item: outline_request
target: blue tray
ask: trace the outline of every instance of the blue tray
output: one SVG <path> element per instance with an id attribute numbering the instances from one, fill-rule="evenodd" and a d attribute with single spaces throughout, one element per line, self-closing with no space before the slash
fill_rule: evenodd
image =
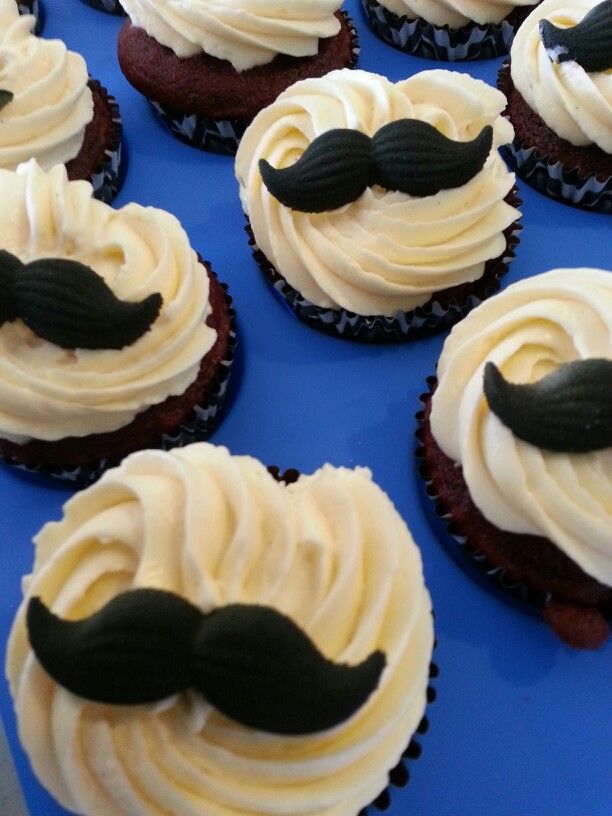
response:
<path id="1" fill-rule="evenodd" d="M 148 104 L 124 80 L 116 63 L 115 42 L 122 20 L 94 10 L 78 0 L 47 0 L 46 37 L 60 37 L 86 57 L 91 73 L 118 98 L 123 116 L 129 168 L 117 206 L 133 200 L 167 209 L 182 221 L 194 245 L 229 285 L 238 311 L 241 342 L 228 413 L 212 440 L 238 454 L 250 453 L 263 461 L 310 472 L 326 461 L 346 466 L 368 465 L 407 521 L 423 554 L 426 577 L 436 609 L 438 698 L 428 710 L 430 725 L 420 758 L 412 762 L 409 786 L 393 792 L 390 816 L 611 816 L 612 804 L 610 660 L 612 645 L 596 653 L 576 653 L 563 646 L 541 621 L 492 596 L 466 576 L 441 545 L 420 496 L 414 453 L 415 414 L 427 375 L 432 374 L 445 336 L 394 347 L 376 348 L 330 339 L 301 324 L 278 302 L 256 268 L 247 245 L 231 159 L 195 151 L 172 138 L 154 116 Z M 517 257 L 504 284 L 559 266 L 596 266 L 612 269 L 612 218 L 580 211 L 547 199 L 520 182 L 525 227 Z M 21 478 L 8 468 L 0 467 L 0 643 L 4 646 L 20 596 L 20 577 L 32 569 L 32 536 L 46 520 L 59 518 L 68 490 Z M 395 81 L 438 64 L 404 55 L 378 41 L 367 28 L 356 0 L 345 3 L 360 30 L 362 49 L 360 67 L 383 73 Z M 30 816 L 66 816 L 35 780 L 16 737 L 13 709 L 5 680 L 0 682 L 0 711 Z M 453 67 L 494 84 L 501 59 Z M 10 778 L 4 770 L 0 779 L 0 815 L 20 816 L 19 803 L 9 804 Z"/>

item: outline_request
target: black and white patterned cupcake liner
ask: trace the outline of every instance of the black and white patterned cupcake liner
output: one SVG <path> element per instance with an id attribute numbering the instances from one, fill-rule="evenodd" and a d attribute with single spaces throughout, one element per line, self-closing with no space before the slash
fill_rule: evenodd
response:
<path id="1" fill-rule="evenodd" d="M 85 0 L 89 5 L 98 10 L 113 15 L 124 16 L 126 13 L 121 4 L 120 0 Z"/>
<path id="2" fill-rule="evenodd" d="M 191 414 L 173 433 L 164 433 L 147 448 L 166 450 L 187 445 L 207 439 L 217 427 L 220 421 L 226 397 L 237 344 L 237 328 L 236 313 L 232 306 L 232 300 L 226 284 L 222 283 L 230 321 L 230 329 L 226 356 L 221 362 L 205 400 L 193 409 Z M 106 470 L 119 463 L 102 460 L 94 466 L 65 467 L 60 465 L 28 465 L 14 462 L 7 458 L 1 458 L 5 463 L 26 474 L 61 481 L 74 488 L 84 488 L 97 481 Z"/>
<path id="3" fill-rule="evenodd" d="M 17 0 L 17 4 L 19 9 L 19 13 L 23 15 L 33 15 L 36 19 L 36 23 L 34 31 L 38 36 L 41 33 L 44 25 L 44 8 L 40 0 Z"/>
<path id="4" fill-rule="evenodd" d="M 244 119 L 218 120 L 195 113 L 191 114 L 172 111 L 151 98 L 150 103 L 165 125 L 169 128 L 173 135 L 181 141 L 199 149 L 233 157 L 237 152 L 240 141 L 252 119 Z M 356 68 L 360 49 L 357 31 L 352 21 L 346 12 L 342 12 L 351 29 L 352 37 L 352 59 L 349 68 Z"/>
<path id="5" fill-rule="evenodd" d="M 290 285 L 278 272 L 257 245 L 249 222 L 245 228 L 255 261 L 278 297 L 302 322 L 323 333 L 348 340 L 376 344 L 386 344 L 410 341 L 435 334 L 450 328 L 462 319 L 473 309 L 500 289 L 500 279 L 507 271 L 508 265 L 515 256 L 515 251 L 520 241 L 519 236 L 522 227 L 516 222 L 505 231 L 507 243 L 503 256 L 491 262 L 484 275 L 472 284 L 470 293 L 461 298 L 432 297 L 427 303 L 408 312 L 398 312 L 392 316 L 377 315 L 363 316 L 350 311 L 316 306 Z M 521 203 L 515 187 L 507 200 L 511 206 L 519 207 Z"/>
<path id="6" fill-rule="evenodd" d="M 93 188 L 93 194 L 95 198 L 109 204 L 113 201 L 119 190 L 121 181 L 120 173 L 122 154 L 122 123 L 118 103 L 97 80 L 90 78 L 88 85 L 92 91 L 96 90 L 105 98 L 111 112 L 112 126 L 111 140 L 105 151 L 105 157 L 98 171 L 92 175 L 90 180 Z"/>
<path id="7" fill-rule="evenodd" d="M 445 26 L 441 27 L 430 23 L 421 18 L 412 19 L 394 14 L 375 0 L 361 0 L 364 14 L 375 34 L 381 39 L 397 49 L 412 55 L 435 60 L 452 61 L 465 61 L 495 58 L 509 53 L 510 47 L 522 18 L 518 14 L 516 21 L 504 20 L 498 24 L 479 25 L 475 23 L 456 29 Z"/>

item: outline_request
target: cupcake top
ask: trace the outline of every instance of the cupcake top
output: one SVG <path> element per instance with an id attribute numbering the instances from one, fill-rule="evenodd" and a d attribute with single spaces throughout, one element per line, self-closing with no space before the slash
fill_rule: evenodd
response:
<path id="1" fill-rule="evenodd" d="M 433 639 L 430 598 L 424 585 L 420 555 L 404 522 L 366 469 L 323 468 L 289 486 L 276 482 L 261 463 L 247 456 L 231 456 L 226 449 L 203 443 L 167 452 L 145 451 L 129 456 L 118 468 L 106 472 L 98 483 L 67 501 L 62 521 L 47 524 L 36 538 L 34 572 L 24 580 L 25 597 L 15 621 L 8 648 L 7 671 L 16 708 L 21 739 L 40 780 L 67 809 L 87 816 L 164 813 L 170 816 L 211 813 L 221 816 L 315 815 L 354 816 L 387 785 L 387 773 L 396 764 L 423 715 Z M 329 660 L 354 666 L 381 649 L 387 662 L 376 689 L 356 713 L 336 727 L 306 735 L 285 736 L 247 727 L 224 715 L 199 694 L 189 691 L 149 705 L 102 705 L 74 695 L 49 677 L 30 648 L 25 613 L 30 599 L 37 596 L 61 619 L 85 619 L 124 591 L 147 587 L 174 593 L 207 612 L 232 604 L 264 605 L 291 618 Z"/>
<path id="2" fill-rule="evenodd" d="M 447 25 L 452 28 L 458 28 L 473 22 L 480 24 L 499 23 L 517 7 L 533 5 L 534 0 L 515 0 L 511 2 L 504 0 L 378 0 L 382 6 L 399 16 L 406 16 L 410 19 L 421 18 L 432 24 L 439 26 Z"/>
<path id="3" fill-rule="evenodd" d="M 511 49 L 511 72 L 513 83 L 528 104 L 558 136 L 577 146 L 596 145 L 608 153 L 612 152 L 612 3 L 608 0 L 544 0 L 528 17 L 518 31 Z"/>
<path id="4" fill-rule="evenodd" d="M 475 280 L 482 276 L 486 261 L 501 256 L 507 244 L 503 233 L 521 214 L 504 201 L 515 183 L 495 148 L 513 139 L 513 128 L 500 115 L 506 100 L 500 92 L 466 75 L 443 70 L 425 71 L 395 85 L 382 76 L 362 71 L 344 70 L 296 83 L 257 116 L 244 135 L 235 162 L 243 207 L 249 218 L 258 246 L 289 284 L 317 306 L 347 309 L 360 315 L 391 315 L 423 305 L 433 294 L 454 285 Z M 373 183 L 348 203 L 320 212 L 304 212 L 281 203 L 264 184 L 259 165 L 263 158 L 274 168 L 290 168 L 320 136 L 334 129 L 349 129 L 373 138 L 385 126 L 406 118 L 428 123 L 433 131 L 404 150 L 400 141 L 398 161 L 391 158 L 391 166 L 407 162 L 413 178 L 427 178 L 439 174 L 447 184 L 438 143 L 442 136 L 460 143 L 477 139 L 488 125 L 492 127 L 491 150 L 481 158 L 484 164 L 463 184 L 431 194 L 429 190 L 413 195 Z M 317 173 L 337 186 L 347 185 L 364 164 L 360 157 L 346 168 L 346 149 L 341 145 L 329 167 L 317 161 Z M 461 151 L 463 147 L 450 145 L 451 152 Z"/>
<path id="5" fill-rule="evenodd" d="M 93 119 L 93 97 L 88 85 L 88 71 L 84 60 L 80 55 L 68 50 L 62 41 L 41 39 L 32 33 L 36 21 L 32 15 L 20 16 L 15 0 L 0 0 L 0 89 L 3 103 L 0 112 L 0 167 L 14 170 L 18 164 L 34 156 L 45 171 L 56 164 L 64 164 L 77 156 L 83 143 L 86 125 Z"/>
<path id="6" fill-rule="evenodd" d="M 335 36 L 340 30 L 340 23 L 335 14 L 342 4 L 342 0 L 238 0 L 188 0 L 182 3 L 169 3 L 165 0 L 122 0 L 122 4 L 133 24 L 142 28 L 157 41 L 173 50 L 178 57 L 185 58 L 203 52 L 222 60 L 228 60 L 238 72 L 271 62 L 279 53 L 295 57 L 311 56 L 317 53 L 320 39 Z"/>
<path id="7" fill-rule="evenodd" d="M 207 276 L 177 219 L 164 211 L 130 204 L 117 211 L 92 197 L 92 186 L 86 181 L 68 182 L 64 165 L 58 165 L 46 174 L 33 159 L 15 172 L 0 169 L 0 248 L 11 255 L 1 258 L 1 272 L 13 256 L 24 264 L 43 259 L 65 259 L 71 262 L 72 290 L 85 292 L 83 273 L 73 262 L 86 265 L 101 286 L 100 277 L 119 300 L 134 303 L 161 296 L 160 312 L 139 337 L 116 344 L 112 340 L 92 349 L 67 339 L 63 347 L 30 329 L 37 308 L 33 296 L 26 297 L 20 312 L 2 315 L 4 321 L 0 326 L 0 436 L 20 445 L 33 438 L 48 441 L 115 430 L 130 423 L 140 411 L 182 392 L 196 379 L 201 359 L 215 343 L 216 331 L 204 324 L 211 311 Z M 109 318 L 100 309 L 98 295 L 75 302 L 64 293 L 58 299 L 51 288 L 41 290 L 37 282 L 33 295 L 49 293 L 55 299 L 41 308 L 52 324 L 80 330 L 104 332 Z M 27 289 L 30 274 L 26 265 L 15 272 L 17 285 Z M 82 312 L 68 316 L 68 305 Z M 29 309 L 29 321 L 26 326 L 24 309 Z"/>
<path id="8" fill-rule="evenodd" d="M 446 455 L 461 464 L 472 500 L 489 521 L 504 531 L 544 536 L 599 582 L 612 586 L 612 505 L 612 446 L 588 445 L 597 418 L 610 424 L 610 369 L 612 358 L 612 275 L 605 271 L 589 269 L 567 269 L 548 272 L 515 284 L 484 303 L 453 329 L 445 344 L 438 366 L 439 383 L 432 400 L 431 427 L 436 440 Z M 540 393 L 505 397 L 513 410 L 522 413 L 531 434 L 536 433 L 538 443 L 524 441 L 490 409 L 491 392 L 484 398 L 483 374 L 486 363 L 492 362 L 510 384 L 538 383 L 553 372 L 567 374 L 576 368 L 566 364 L 588 360 L 588 368 L 606 366 L 607 373 L 597 375 L 594 385 L 605 394 L 603 405 L 582 386 L 562 386 L 539 387 Z M 546 430 L 576 427 L 569 445 L 582 452 L 569 452 L 561 445 L 545 440 Z M 543 421 L 546 400 L 552 413 Z M 570 414 L 572 410 L 583 413 L 577 417 Z"/>

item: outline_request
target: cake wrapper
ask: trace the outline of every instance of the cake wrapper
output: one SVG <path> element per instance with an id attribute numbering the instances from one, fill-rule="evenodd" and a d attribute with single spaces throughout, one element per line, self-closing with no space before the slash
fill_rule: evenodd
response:
<path id="1" fill-rule="evenodd" d="M 228 293 L 228 286 L 222 283 L 231 324 L 226 355 L 219 365 L 218 370 L 204 402 L 194 407 L 189 417 L 171 433 L 164 433 L 153 443 L 147 449 L 156 449 L 167 450 L 207 439 L 219 424 L 226 396 L 237 343 L 236 313 L 232 306 L 232 299 Z M 65 482 L 68 486 L 79 488 L 87 487 L 99 479 L 103 472 L 119 463 L 102 460 L 94 466 L 84 465 L 73 467 L 66 467 L 59 465 L 33 465 L 14 462 L 7 458 L 3 458 L 3 462 L 24 473 Z"/>
<path id="2" fill-rule="evenodd" d="M 582 176 L 577 168 L 566 167 L 561 161 L 554 161 L 549 155 L 539 153 L 535 147 L 523 144 L 516 137 L 512 143 L 501 148 L 502 155 L 509 165 L 516 171 L 517 175 L 538 191 L 550 197 L 583 209 L 612 214 L 612 175 L 602 182 L 593 175 Z M 498 88 L 507 96 L 510 78 L 510 65 L 507 61 L 501 68 L 498 78 Z"/>
<path id="3" fill-rule="evenodd" d="M 475 23 L 456 29 L 445 26 L 441 27 L 430 23 L 421 18 L 412 19 L 394 14 L 375 0 L 361 0 L 364 14 L 374 32 L 378 37 L 392 46 L 408 54 L 435 60 L 452 61 L 466 61 L 499 57 L 508 53 L 519 25 L 525 17 L 516 14 L 514 20 L 505 19 L 501 23 L 480 25 Z"/>
<path id="4" fill-rule="evenodd" d="M 109 204 L 113 201 L 119 190 L 121 178 L 120 172 L 122 153 L 122 123 L 118 103 L 98 81 L 90 78 L 89 83 L 89 88 L 98 90 L 106 99 L 111 111 L 112 125 L 111 142 L 106 146 L 104 159 L 97 172 L 92 175 L 90 179 L 93 189 L 93 196 L 97 199 Z"/>
<path id="5" fill-rule="evenodd" d="M 323 333 L 348 340 L 376 344 L 398 343 L 432 335 L 452 327 L 484 300 L 499 291 L 501 278 L 507 271 L 508 264 L 515 256 L 515 251 L 520 241 L 519 234 L 522 228 L 518 222 L 514 222 L 505 232 L 507 243 L 503 256 L 487 262 L 484 276 L 473 282 L 470 294 L 459 299 L 433 296 L 426 304 L 408 312 L 398 312 L 393 316 L 374 315 L 364 316 L 342 309 L 335 309 L 316 306 L 303 296 L 284 279 L 257 246 L 250 223 L 247 223 L 246 230 L 254 258 L 267 281 L 271 284 L 276 295 L 302 322 Z M 522 203 L 518 197 L 517 191 L 515 187 L 506 199 L 511 206 L 518 207 Z"/>
<path id="6" fill-rule="evenodd" d="M 189 114 L 170 110 L 155 100 L 149 99 L 150 104 L 175 137 L 188 144 L 199 149 L 224 155 L 235 156 L 241 139 L 252 119 L 229 119 L 218 120 L 198 114 Z M 353 53 L 350 68 L 356 67 L 360 49 L 357 31 L 351 19 L 346 13 L 342 12 L 351 28 L 353 44 Z"/>
<path id="7" fill-rule="evenodd" d="M 41 0 L 17 0 L 17 4 L 19 9 L 19 13 L 23 15 L 32 15 L 36 18 L 36 22 L 34 30 L 35 34 L 39 35 L 42 31 L 44 24 L 44 9 Z"/>
<path id="8" fill-rule="evenodd" d="M 115 15 L 124 15 L 126 14 L 119 0 L 86 0 L 89 5 L 100 11 Z"/>

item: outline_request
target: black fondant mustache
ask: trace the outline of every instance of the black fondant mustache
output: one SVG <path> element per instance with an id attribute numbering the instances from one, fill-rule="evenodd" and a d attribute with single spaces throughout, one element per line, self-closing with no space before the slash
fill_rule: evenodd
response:
<path id="1" fill-rule="evenodd" d="M 529 384 L 515 384 L 507 382 L 492 361 L 486 364 L 484 372 L 484 391 L 490 408 L 515 436 L 540 448 L 558 452 L 583 453 L 612 447 L 612 360 L 594 358 L 566 363 L 537 382 Z"/>
<path id="2" fill-rule="evenodd" d="M 0 324 L 19 318 L 39 337 L 64 348 L 119 349 L 134 342 L 146 332 L 159 315 L 163 299 L 159 293 L 152 294 L 140 302 L 128 302 L 118 299 L 100 276 L 88 267 L 78 262 L 62 259 L 42 259 L 26 264 L 4 250 L 0 250 Z"/>
<path id="3" fill-rule="evenodd" d="M 27 626 L 31 646 L 44 669 L 57 683 L 79 696 L 102 703 L 123 705 L 153 703 L 191 688 L 199 692 L 223 714 L 249 727 L 280 734 L 308 734 L 334 727 L 352 716 L 367 700 L 378 685 L 385 663 L 385 655 L 378 650 L 357 666 L 335 664 L 321 654 L 313 643 L 291 619 L 269 607 L 239 604 L 224 606 L 207 614 L 176 594 L 152 589 L 138 589 L 118 595 L 98 612 L 81 621 L 69 622 L 54 616 L 37 597 L 30 600 L 27 612 Z"/>
<path id="4" fill-rule="evenodd" d="M 612 68 L 612 0 L 605 0 L 587 13 L 578 25 L 568 28 L 559 28 L 544 18 L 539 24 L 541 38 L 550 57 L 557 62 L 574 61 L 581 65 L 586 72 L 601 72 Z"/>
<path id="5" fill-rule="evenodd" d="M 390 191 L 399 191 L 418 197 L 434 195 L 443 189 L 452 189 L 466 184 L 481 170 L 492 148 L 493 129 L 487 125 L 472 142 L 457 142 L 448 138 L 430 124 L 416 119 L 402 119 L 384 126 L 372 137 L 352 129 L 333 129 L 316 138 L 293 166 L 276 170 L 264 158 L 258 162 L 264 184 L 275 198 L 289 208 L 304 212 L 321 212 L 338 208 L 354 201 L 370 186 L 379 185 Z"/>
<path id="6" fill-rule="evenodd" d="M 14 98 L 14 94 L 10 91 L 2 89 L 0 89 L 0 110 L 6 106 Z"/>

